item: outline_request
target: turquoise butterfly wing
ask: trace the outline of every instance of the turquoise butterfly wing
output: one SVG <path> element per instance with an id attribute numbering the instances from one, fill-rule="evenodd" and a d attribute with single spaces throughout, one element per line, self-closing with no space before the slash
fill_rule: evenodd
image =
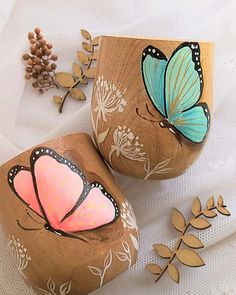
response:
<path id="1" fill-rule="evenodd" d="M 203 89 L 203 80 L 202 71 L 200 63 L 200 48 L 198 43 L 194 42 L 185 42 L 176 48 L 168 62 L 162 63 L 161 73 L 157 74 L 158 67 L 160 70 L 160 65 L 159 57 L 153 53 L 153 47 L 156 51 L 154 52 L 161 52 L 152 46 L 152 54 L 150 54 L 149 45 L 144 51 L 145 55 L 143 55 L 142 62 L 142 70 L 144 83 L 149 97 L 155 107 L 162 115 L 172 125 L 174 130 L 178 132 L 187 139 L 195 143 L 201 143 L 204 139 L 209 129 L 210 113 L 206 103 L 199 103 Z M 163 52 L 160 56 L 164 56 Z M 159 66 L 154 66 L 158 63 Z M 163 74 L 163 67 L 164 71 L 164 77 Z M 163 83 L 164 83 L 164 87 L 162 88 Z"/>
<path id="2" fill-rule="evenodd" d="M 143 52 L 142 59 L 142 63 L 141 65 L 142 69 L 142 73 L 145 87 L 149 97 L 151 100 L 155 108 L 160 112 L 162 116 L 166 116 L 165 108 L 164 93 L 165 74 L 166 66 L 168 61 L 166 56 L 158 49 L 152 46 L 148 46 Z"/>
<path id="3" fill-rule="evenodd" d="M 198 43 L 185 42 L 180 45 L 173 53 L 166 66 L 165 79 L 165 98 L 166 114 L 169 122 L 185 137 L 195 143 L 201 143 L 204 139 L 209 129 L 210 113 L 206 103 L 198 103 L 201 97 L 203 89 L 203 78 L 200 60 L 200 48 Z"/>

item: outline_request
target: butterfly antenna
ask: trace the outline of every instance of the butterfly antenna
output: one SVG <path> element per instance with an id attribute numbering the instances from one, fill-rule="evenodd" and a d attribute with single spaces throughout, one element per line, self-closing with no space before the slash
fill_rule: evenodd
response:
<path id="1" fill-rule="evenodd" d="M 147 121 L 156 123 L 157 122 L 159 121 L 157 120 L 153 120 L 149 119 L 144 116 L 142 116 L 139 112 L 139 110 L 136 106 L 136 114 L 141 118 Z"/>
<path id="2" fill-rule="evenodd" d="M 33 231 L 40 230 L 43 228 L 27 228 L 21 225 L 20 221 L 18 220 L 16 220 L 19 227 L 24 230 L 29 231 Z"/>
<path id="3" fill-rule="evenodd" d="M 28 210 L 26 210 L 27 215 L 35 222 L 38 224 L 43 225 L 39 222 L 34 218 L 32 216 Z"/>
<path id="4" fill-rule="evenodd" d="M 149 114 L 154 118 L 156 118 L 155 115 L 153 115 L 149 108 L 148 104 L 146 102 L 146 109 Z"/>

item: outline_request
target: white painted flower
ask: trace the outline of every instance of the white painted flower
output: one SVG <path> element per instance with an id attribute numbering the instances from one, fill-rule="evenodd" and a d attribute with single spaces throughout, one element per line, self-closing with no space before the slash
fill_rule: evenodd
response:
<path id="1" fill-rule="evenodd" d="M 30 260 L 31 262 L 31 257 L 27 254 L 27 250 L 21 243 L 19 238 L 15 238 L 13 235 L 8 237 L 8 241 L 7 242 L 10 253 L 15 263 L 18 270 L 23 277 L 23 278 L 27 279 L 23 272 L 27 267 Z"/>
<path id="2" fill-rule="evenodd" d="M 127 102 L 124 97 L 124 95 L 126 91 L 126 89 L 122 92 L 119 90 L 117 88 L 112 82 L 106 80 L 105 81 L 103 76 L 99 76 L 95 84 L 94 89 L 94 93 L 96 100 L 97 104 L 95 108 L 94 109 L 95 112 L 97 112 L 97 116 L 100 120 L 102 118 L 103 121 L 107 121 L 107 116 L 108 116 L 115 112 L 123 112 Z"/>
<path id="3" fill-rule="evenodd" d="M 113 135 L 113 144 L 110 151 L 109 156 L 110 163 L 112 164 L 112 156 L 114 152 L 117 158 L 121 155 L 126 158 L 131 160 L 140 161 L 145 161 L 145 157 L 146 153 L 143 150 L 143 144 L 139 144 L 139 137 L 134 135 L 130 128 L 125 127 L 127 126 L 120 127 L 122 126 L 118 126 Z"/>

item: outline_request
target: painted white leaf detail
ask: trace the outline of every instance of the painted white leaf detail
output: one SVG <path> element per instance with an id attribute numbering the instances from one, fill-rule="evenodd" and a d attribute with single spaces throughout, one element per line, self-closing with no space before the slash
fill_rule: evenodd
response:
<path id="1" fill-rule="evenodd" d="M 68 283 L 65 283 L 60 286 L 60 295 L 65 295 L 69 293 L 71 289 L 71 282 L 66 282 Z"/>
<path id="2" fill-rule="evenodd" d="M 56 288 L 54 281 L 50 278 L 52 277 L 50 277 L 47 283 L 47 286 L 49 290 L 54 291 L 55 291 L 55 286 Z"/>
<path id="3" fill-rule="evenodd" d="M 112 262 L 112 253 L 111 249 L 110 249 L 104 260 L 103 265 L 103 269 L 98 268 L 93 266 L 88 266 L 88 267 L 90 271 L 93 275 L 101 277 L 100 278 L 100 282 L 99 286 L 101 287 L 103 285 L 104 281 L 105 275 L 109 267 L 111 266 Z"/>
<path id="4" fill-rule="evenodd" d="M 122 244 L 124 249 L 126 253 L 129 253 L 130 251 L 128 243 L 125 241 L 123 241 Z"/>
<path id="5" fill-rule="evenodd" d="M 107 130 L 99 134 L 98 134 L 97 138 L 98 144 L 102 144 L 100 143 L 104 142 L 104 140 L 105 140 L 110 129 L 110 126 Z"/>
<path id="6" fill-rule="evenodd" d="M 130 237 L 133 243 L 134 247 L 138 252 L 139 249 L 139 245 L 138 241 L 135 236 L 134 237 L 131 233 L 130 236 Z"/>
<path id="7" fill-rule="evenodd" d="M 97 268 L 98 267 L 89 266 L 88 267 L 92 274 L 100 276 L 102 275 L 102 273 L 101 269 Z"/>
<path id="8" fill-rule="evenodd" d="M 105 269 L 109 268 L 112 262 L 112 253 L 111 248 L 110 250 L 106 257 L 104 261 L 104 268 L 107 268 Z"/>
<path id="9" fill-rule="evenodd" d="M 129 245 L 126 241 L 122 241 L 122 245 L 124 252 L 119 252 L 121 251 L 115 252 L 116 256 L 119 260 L 123 262 L 123 261 L 127 261 L 128 262 L 128 266 L 130 269 L 132 262 L 132 261 L 130 249 Z"/>
<path id="10" fill-rule="evenodd" d="M 127 254 L 126 254 L 122 252 L 117 252 L 115 253 L 117 257 L 120 261 L 126 261 L 128 258 Z"/>

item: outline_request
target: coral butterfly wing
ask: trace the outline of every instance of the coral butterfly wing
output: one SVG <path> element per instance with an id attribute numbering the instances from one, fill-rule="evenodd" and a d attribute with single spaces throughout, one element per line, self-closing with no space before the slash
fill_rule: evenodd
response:
<path id="1" fill-rule="evenodd" d="M 41 147 L 34 150 L 31 155 L 30 162 L 30 169 L 23 166 L 15 166 L 11 168 L 8 174 L 8 181 L 10 186 L 13 191 L 25 204 L 39 215 L 45 219 L 47 225 L 54 230 L 66 233 L 75 233 L 80 231 L 94 229 L 112 222 L 118 218 L 119 214 L 119 208 L 115 201 L 105 190 L 100 183 L 88 183 L 83 174 L 72 162 L 61 156 L 51 149 L 43 147 Z"/>
<path id="2" fill-rule="evenodd" d="M 33 183 L 32 174 L 30 170 L 26 167 L 17 165 L 11 168 L 8 174 L 8 181 L 11 187 L 14 192 L 25 204 L 43 218 L 43 215 L 40 208 L 35 191 Z"/>

